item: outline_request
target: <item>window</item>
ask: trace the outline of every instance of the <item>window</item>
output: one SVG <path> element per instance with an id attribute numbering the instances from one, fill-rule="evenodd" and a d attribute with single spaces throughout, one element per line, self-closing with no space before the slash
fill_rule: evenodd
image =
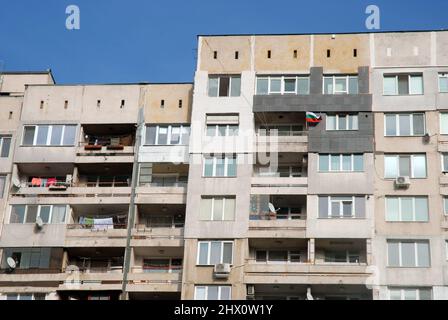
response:
<path id="1" fill-rule="evenodd" d="M 256 250 L 255 255 L 255 259 L 257 263 L 264 263 L 262 262 L 269 263 L 271 262 L 276 263 L 301 263 L 306 262 L 307 258 L 306 256 L 306 252 L 303 252 L 295 250 Z"/>
<path id="2" fill-rule="evenodd" d="M 24 126 L 24 134 L 23 138 L 22 145 L 27 146 L 72 146 L 75 144 L 75 140 L 77 125 L 37 125 L 33 126 Z"/>
<path id="3" fill-rule="evenodd" d="M 218 53 L 219 52 L 215 51 L 213 53 L 213 58 L 216 59 L 217 59 L 218 55 Z"/>
<path id="4" fill-rule="evenodd" d="M 220 156 L 204 157 L 204 171 L 203 173 L 204 177 L 236 177 L 236 170 L 237 166 L 236 159 L 236 154 L 231 156 Z"/>
<path id="5" fill-rule="evenodd" d="M 0 136 L 0 158 L 7 158 L 9 157 L 11 142 L 11 136 Z"/>
<path id="6" fill-rule="evenodd" d="M 430 254 L 429 241 L 425 240 L 421 241 L 413 240 L 387 240 L 388 250 L 388 267 L 430 267 Z"/>
<path id="7" fill-rule="evenodd" d="M 360 263 L 361 257 L 360 258 L 360 253 L 358 251 L 342 250 L 325 250 L 324 257 L 324 262 L 327 263 L 342 263 L 346 264 L 353 263 Z"/>
<path id="8" fill-rule="evenodd" d="M 327 49 L 327 58 L 330 58 L 331 56 L 331 50 L 329 49 Z"/>
<path id="9" fill-rule="evenodd" d="M 164 258 L 160 259 L 143 259 L 143 272 L 148 273 L 177 273 L 182 271 L 182 259 L 170 258 Z"/>
<path id="10" fill-rule="evenodd" d="M 429 221 L 428 208 L 428 197 L 386 197 L 386 221 L 391 222 L 425 222 Z"/>
<path id="11" fill-rule="evenodd" d="M 13 258 L 16 262 L 17 268 L 20 269 L 49 269 L 50 265 L 51 248 L 5 248 L 3 256 L 2 268 L 7 268 L 6 260 L 9 257 Z"/>
<path id="12" fill-rule="evenodd" d="M 319 219 L 338 218 L 354 218 L 361 219 L 365 218 L 365 211 L 366 201 L 365 196 L 319 196 Z"/>
<path id="13" fill-rule="evenodd" d="M 356 57 L 357 57 L 358 53 L 358 51 L 359 50 L 355 49 L 353 51 L 353 56 Z"/>
<path id="14" fill-rule="evenodd" d="M 421 74 L 412 75 L 404 74 L 398 75 L 384 75 L 383 84 L 383 95 L 419 95 L 423 94 L 423 75 Z"/>
<path id="15" fill-rule="evenodd" d="M 201 197 L 200 216 L 200 220 L 205 221 L 232 221 L 235 219 L 236 197 Z"/>
<path id="16" fill-rule="evenodd" d="M 178 107 L 181 108 L 183 107 L 183 100 L 180 99 L 178 102 Z"/>
<path id="17" fill-rule="evenodd" d="M 231 286 L 196 286 L 195 289 L 195 300 L 231 300 Z"/>
<path id="18" fill-rule="evenodd" d="M 165 106 L 165 100 L 162 99 L 160 104 L 160 108 L 164 108 Z"/>
<path id="19" fill-rule="evenodd" d="M 146 130 L 145 145 L 189 145 L 190 127 L 186 125 L 179 125 L 175 126 L 171 125 L 146 125 Z"/>
<path id="20" fill-rule="evenodd" d="M 20 224 L 35 223 L 38 216 L 42 219 L 44 223 L 49 224 L 61 224 L 65 223 L 65 218 L 67 209 L 67 205 L 13 205 L 11 208 L 10 224 Z"/>
<path id="21" fill-rule="evenodd" d="M 207 125 L 207 136 L 211 137 L 224 136 L 238 136 L 239 126 L 237 125 Z"/>
<path id="22" fill-rule="evenodd" d="M 385 163 L 385 179 L 394 179 L 400 176 L 410 177 L 416 179 L 427 178 L 426 161 L 426 155 L 422 154 L 422 155 L 384 155 Z"/>
<path id="23" fill-rule="evenodd" d="M 236 75 L 234 76 L 210 76 L 208 86 L 208 97 L 239 97 L 241 89 L 241 75 Z"/>
<path id="24" fill-rule="evenodd" d="M 271 59 L 271 50 L 268 50 L 267 53 L 267 58 L 270 59 Z"/>
<path id="25" fill-rule="evenodd" d="M 430 288 L 389 288 L 389 300 L 432 300 L 432 289 Z"/>
<path id="26" fill-rule="evenodd" d="M 340 76 L 323 76 L 323 93 L 328 95 L 337 94 L 358 94 L 358 76 L 353 76 L 344 75 Z"/>
<path id="27" fill-rule="evenodd" d="M 448 153 L 443 153 L 442 156 L 442 172 L 444 173 L 448 173 Z"/>
<path id="28" fill-rule="evenodd" d="M 257 77 L 256 94 L 259 95 L 286 94 L 290 94 L 309 95 L 309 76 L 261 76 Z"/>
<path id="29" fill-rule="evenodd" d="M 443 199 L 444 209 L 444 215 L 448 216 L 448 197 L 444 197 Z"/>
<path id="30" fill-rule="evenodd" d="M 440 116 L 440 134 L 444 135 L 448 135 L 448 113 L 441 113 Z"/>
<path id="31" fill-rule="evenodd" d="M 294 50 L 293 53 L 293 58 L 296 59 L 298 58 L 298 50 Z"/>
<path id="32" fill-rule="evenodd" d="M 2 199 L 4 195 L 5 188 L 6 182 L 6 176 L 2 175 L 0 175 L 0 199 Z"/>
<path id="33" fill-rule="evenodd" d="M 198 241 L 198 258 L 197 265 L 214 265 L 224 263 L 232 264 L 233 258 L 233 241 Z"/>
<path id="34" fill-rule="evenodd" d="M 329 131 L 354 131 L 359 129 L 358 126 L 358 115 L 339 114 L 337 115 L 327 115 L 326 118 L 326 130 Z"/>
<path id="35" fill-rule="evenodd" d="M 416 113 L 412 114 L 385 114 L 385 136 L 422 136 L 426 133 L 425 128 L 425 117 L 424 113 Z"/>
<path id="36" fill-rule="evenodd" d="M 439 92 L 442 93 L 448 93 L 448 73 L 443 73 L 439 74 Z"/>
<path id="37" fill-rule="evenodd" d="M 327 154 L 319 154 L 319 172 L 360 172 L 364 171 L 364 158 L 363 154 L 335 154 L 331 155 Z"/>
<path id="38" fill-rule="evenodd" d="M 235 59 L 238 60 L 239 58 L 239 52 L 237 51 L 235 51 Z"/>
<path id="39" fill-rule="evenodd" d="M 28 300 L 45 300 L 46 294 L 44 293 L 18 293 L 16 294 L 7 294 L 7 300 L 23 300 L 21 301 Z"/>

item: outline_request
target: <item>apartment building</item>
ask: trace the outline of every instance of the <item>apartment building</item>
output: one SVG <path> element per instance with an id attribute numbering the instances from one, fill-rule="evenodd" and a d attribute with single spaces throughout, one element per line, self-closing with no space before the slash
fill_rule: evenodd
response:
<path id="1" fill-rule="evenodd" d="M 0 299 L 148 299 L 297 300 L 448 299 L 448 146 L 448 31 L 343 34 L 199 36 L 194 84 L 56 85 L 49 74 L 4 74 L 0 93 L 2 150 L 10 149 L 0 172 L 0 189 L 4 188 L 2 201 Z"/>

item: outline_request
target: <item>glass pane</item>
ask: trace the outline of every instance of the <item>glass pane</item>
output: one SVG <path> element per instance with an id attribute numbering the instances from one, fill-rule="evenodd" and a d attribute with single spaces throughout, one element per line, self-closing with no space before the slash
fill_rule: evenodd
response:
<path id="1" fill-rule="evenodd" d="M 396 116 L 394 113 L 393 115 L 389 114 L 385 116 L 386 134 L 386 136 L 395 136 L 397 135 L 396 120 Z"/>
<path id="2" fill-rule="evenodd" d="M 410 79 L 410 94 L 423 94 L 423 77 L 419 75 L 417 76 L 411 76 Z"/>
<path id="3" fill-rule="evenodd" d="M 390 291 L 389 289 L 390 295 L 390 300 L 401 300 L 401 290 L 399 289 L 391 289 Z"/>
<path id="4" fill-rule="evenodd" d="M 346 93 L 347 91 L 347 79 L 345 78 L 336 78 L 335 81 L 335 93 Z"/>
<path id="5" fill-rule="evenodd" d="M 441 116 L 441 134 L 448 134 L 448 113 L 442 113 Z"/>
<path id="6" fill-rule="evenodd" d="M 53 206 L 52 216 L 52 220 L 51 223 L 58 224 L 64 223 L 65 221 L 66 206 L 64 205 L 57 205 Z"/>
<path id="7" fill-rule="evenodd" d="M 209 242 L 200 242 L 199 245 L 199 260 L 198 258 L 199 265 L 207 265 L 208 263 L 207 259 L 208 259 Z"/>
<path id="8" fill-rule="evenodd" d="M 23 145 L 25 145 L 29 146 L 33 145 L 34 137 L 36 128 L 33 126 L 29 126 L 31 127 L 25 127 L 23 142 Z"/>
<path id="9" fill-rule="evenodd" d="M 397 88 L 396 77 L 394 76 L 385 76 L 384 78 L 383 85 L 383 89 L 384 95 L 397 95 Z"/>
<path id="10" fill-rule="evenodd" d="M 409 76 L 407 75 L 399 75 L 398 78 L 398 91 L 399 95 L 408 95 L 409 93 Z"/>
<path id="11" fill-rule="evenodd" d="M 208 264 L 213 265 L 221 263 L 221 252 L 222 244 L 221 242 L 213 241 L 211 242 L 210 263 Z"/>
<path id="12" fill-rule="evenodd" d="M 145 144 L 150 145 L 155 145 L 156 141 L 156 137 L 157 127 L 155 126 L 147 126 L 146 129 L 146 137 Z"/>
<path id="13" fill-rule="evenodd" d="M 229 221 L 234 220 L 235 212 L 235 199 L 231 198 L 226 198 L 225 201 L 224 216 L 224 220 L 228 220 Z"/>
<path id="14" fill-rule="evenodd" d="M 411 134 L 410 122 L 410 118 L 411 118 L 409 114 L 404 115 L 404 114 L 400 115 L 399 114 L 399 118 L 400 136 L 410 136 Z"/>
<path id="15" fill-rule="evenodd" d="M 327 116 L 326 119 L 326 126 L 327 130 L 336 130 L 336 117 L 334 116 Z M 448 127 L 448 116 L 447 118 L 447 129 Z M 448 128 L 447 131 L 448 133 Z"/>
<path id="16" fill-rule="evenodd" d="M 358 115 L 350 115 L 349 117 L 348 115 L 349 121 L 348 129 L 351 130 L 358 130 Z"/>
<path id="17" fill-rule="evenodd" d="M 358 94 L 358 77 L 350 77 L 349 80 L 349 94 Z"/>
<path id="18" fill-rule="evenodd" d="M 335 202 L 331 202 L 331 216 L 338 217 L 340 216 L 340 202 L 333 201 Z"/>
<path id="19" fill-rule="evenodd" d="M 231 243 L 224 243 L 223 254 L 223 261 L 221 262 L 225 263 L 232 264 L 232 258 L 233 244 Z"/>
<path id="20" fill-rule="evenodd" d="M 340 156 L 338 155 L 331 155 L 331 171 L 340 171 Z"/>
<path id="21" fill-rule="evenodd" d="M 211 219 L 212 203 L 212 199 L 210 198 L 203 198 L 202 200 L 201 198 L 200 216 L 200 220 L 204 221 L 209 220 Z"/>
<path id="22" fill-rule="evenodd" d="M 176 145 L 180 144 L 180 138 L 181 128 L 179 127 L 172 127 L 171 129 L 171 133 L 170 144 L 172 145 Z"/>
<path id="23" fill-rule="evenodd" d="M 399 199 L 397 198 L 386 198 L 386 221 L 398 221 L 400 220 L 399 215 Z"/>
<path id="24" fill-rule="evenodd" d="M 401 266 L 404 267 L 414 267 L 416 266 L 415 247 L 415 243 L 411 242 L 402 242 L 401 245 Z"/>
<path id="25" fill-rule="evenodd" d="M 324 77 L 324 94 L 333 94 L 333 78 L 331 77 Z"/>
<path id="26" fill-rule="evenodd" d="M 302 95 L 309 94 L 309 79 L 307 78 L 299 78 L 298 81 L 298 85 L 297 83 L 298 89 L 298 94 L 304 94 Z"/>
<path id="27" fill-rule="evenodd" d="M 352 156 L 350 155 L 343 155 L 343 161 L 342 163 L 343 167 L 343 171 L 351 171 L 352 169 Z"/>
<path id="28" fill-rule="evenodd" d="M 256 251 L 256 261 L 259 262 L 266 262 L 267 260 L 267 252 L 265 251 Z"/>
<path id="29" fill-rule="evenodd" d="M 342 204 L 343 212 L 343 216 L 346 217 L 351 217 L 352 215 L 352 213 L 353 203 L 348 201 L 344 201 Z"/>
<path id="30" fill-rule="evenodd" d="M 204 176 L 207 177 L 212 177 L 213 175 L 213 158 L 205 158 L 204 161 Z"/>
<path id="31" fill-rule="evenodd" d="M 395 267 L 396 267 L 400 265 L 399 260 L 399 243 L 397 242 L 388 242 L 388 266 Z"/>
<path id="32" fill-rule="evenodd" d="M 448 154 L 443 154 L 443 172 L 448 172 Z"/>
<path id="33" fill-rule="evenodd" d="M 227 176 L 230 177 L 235 177 L 236 175 L 236 159 L 232 158 L 227 158 L 228 163 L 227 168 Z"/>
<path id="34" fill-rule="evenodd" d="M 411 157 L 409 156 L 399 156 L 399 176 L 411 176 L 411 170 L 410 166 L 411 162 Z"/>
<path id="35" fill-rule="evenodd" d="M 220 300 L 231 300 L 231 287 L 229 286 L 223 286 L 219 287 L 221 288 Z"/>
<path id="36" fill-rule="evenodd" d="M 216 172 L 215 176 L 220 177 L 226 176 L 225 175 L 225 159 L 219 157 L 214 159 L 216 159 Z"/>
<path id="37" fill-rule="evenodd" d="M 44 223 L 49 223 L 51 206 L 41 206 L 40 209 L 39 217 L 43 220 Z"/>
<path id="38" fill-rule="evenodd" d="M 448 93 L 448 77 L 446 76 L 442 77 L 441 75 L 439 78 L 439 82 L 440 92 L 443 93 Z"/>
<path id="39" fill-rule="evenodd" d="M 395 156 L 385 156 L 385 178 L 396 178 L 398 175 L 398 158 Z"/>
<path id="40" fill-rule="evenodd" d="M 270 92 L 273 93 L 280 93 L 281 91 L 281 78 L 271 78 L 270 81 Z"/>
<path id="41" fill-rule="evenodd" d="M 0 141 L 2 145 L 1 151 L 0 153 L 0 157 L 4 158 L 8 158 L 9 156 L 10 147 L 11 143 L 11 138 L 7 137 L 3 137 Z"/>
<path id="42" fill-rule="evenodd" d="M 47 139 L 49 127 L 50 126 L 40 125 L 38 128 L 37 138 L 36 143 L 36 145 L 46 145 L 47 143 Z"/>
<path id="43" fill-rule="evenodd" d="M 354 155 L 354 171 L 355 171 L 359 172 L 364 171 L 364 167 L 363 162 L 364 156 L 362 155 Z"/>
<path id="44" fill-rule="evenodd" d="M 230 77 L 227 77 L 221 76 L 219 82 L 219 96 L 222 97 L 228 97 L 229 95 L 229 89 L 230 81 Z"/>
<path id="45" fill-rule="evenodd" d="M 219 287 L 217 286 L 208 286 L 208 295 L 207 300 L 218 300 L 219 296 Z"/>
<path id="46" fill-rule="evenodd" d="M 241 78 L 239 77 L 231 77 L 231 96 L 234 97 L 238 97 L 240 96 L 241 86 Z"/>
<path id="47" fill-rule="evenodd" d="M 206 135 L 210 137 L 216 136 L 216 125 L 207 125 L 207 128 Z"/>
<path id="48" fill-rule="evenodd" d="M 319 171 L 324 172 L 328 172 L 329 170 L 329 155 L 319 155 Z"/>
<path id="49" fill-rule="evenodd" d="M 50 144 L 54 146 L 57 145 L 61 145 L 62 135 L 63 126 L 61 125 L 53 125 L 52 128 L 51 139 Z"/>
<path id="50" fill-rule="evenodd" d="M 428 199 L 426 198 L 415 198 L 415 217 L 416 221 L 420 221 L 425 222 L 429 220 L 428 213 Z"/>
<path id="51" fill-rule="evenodd" d="M 295 93 L 296 91 L 296 79 L 285 79 L 284 82 L 284 89 L 285 93 Z"/>
<path id="52" fill-rule="evenodd" d="M 257 80 L 257 94 L 260 95 L 267 95 L 268 93 L 268 84 L 269 80 L 265 78 L 260 78 L 258 79 Z"/>
<path id="53" fill-rule="evenodd" d="M 432 300 L 432 290 L 430 289 L 419 289 L 419 295 L 420 300 Z"/>
<path id="54" fill-rule="evenodd" d="M 413 221 L 413 199 L 411 198 L 401 198 L 401 220 L 405 222 Z"/>
<path id="55" fill-rule="evenodd" d="M 345 116 L 339 116 L 338 121 L 338 125 L 337 129 L 340 130 L 347 130 L 347 117 Z"/>
<path id="56" fill-rule="evenodd" d="M 34 205 L 28 205 L 27 208 L 26 219 L 25 223 L 35 223 L 36 221 L 37 214 L 38 208 L 38 206 Z"/>
<path id="57" fill-rule="evenodd" d="M 424 135 L 425 133 L 424 115 L 422 114 L 414 114 L 413 117 L 413 135 Z"/>
<path id="58" fill-rule="evenodd" d="M 418 266 L 421 267 L 429 267 L 430 265 L 430 254 L 429 243 L 427 242 L 417 242 L 417 248 L 418 262 Z"/>
<path id="59" fill-rule="evenodd" d="M 424 155 L 416 155 L 412 157 L 413 163 L 413 177 L 416 178 L 426 178 L 426 156 Z"/>
<path id="60" fill-rule="evenodd" d="M 168 129 L 168 127 L 166 126 L 160 126 L 158 132 L 158 140 L 156 144 L 161 145 L 167 145 Z"/>
<path id="61" fill-rule="evenodd" d="M 25 214 L 25 210 L 26 206 L 24 205 L 13 205 L 12 208 L 10 220 L 10 223 L 24 223 Z"/>
<path id="62" fill-rule="evenodd" d="M 204 287 L 196 287 L 195 290 L 195 300 L 206 300 L 206 288 Z"/>
<path id="63" fill-rule="evenodd" d="M 0 176 L 0 199 L 3 198 L 4 194 L 5 184 L 6 179 L 5 176 Z"/>
<path id="64" fill-rule="evenodd" d="M 64 131 L 64 135 L 63 139 L 62 144 L 66 146 L 71 146 L 75 144 L 75 139 L 77 127 L 76 125 L 66 125 Z M 53 125 L 53 129 L 54 131 L 54 127 Z"/>
<path id="65" fill-rule="evenodd" d="M 213 220 L 218 221 L 223 219 L 223 199 L 217 198 L 214 199 L 213 216 Z"/>
<path id="66" fill-rule="evenodd" d="M 404 300 L 417 300 L 417 290 L 415 289 L 405 289 L 403 290 L 404 296 Z"/>
<path id="67" fill-rule="evenodd" d="M 232 136 L 237 136 L 238 134 L 238 125 L 229 125 L 229 134 L 227 135 Z"/>
<path id="68" fill-rule="evenodd" d="M 215 78 L 209 78 L 208 85 L 208 96 L 211 97 L 217 97 L 218 95 L 218 85 L 219 81 L 218 78 L 214 77 Z"/>
<path id="69" fill-rule="evenodd" d="M 288 253 L 286 250 L 282 251 L 278 250 L 272 250 L 270 251 L 269 252 L 269 261 L 284 262 L 288 261 Z"/>

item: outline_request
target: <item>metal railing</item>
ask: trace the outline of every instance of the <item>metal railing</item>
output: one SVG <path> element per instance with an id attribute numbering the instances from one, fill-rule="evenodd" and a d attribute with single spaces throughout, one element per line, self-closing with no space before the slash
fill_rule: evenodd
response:
<path id="1" fill-rule="evenodd" d="M 87 224 L 67 224 L 67 229 L 74 230 L 74 229 L 81 230 L 102 231 L 114 230 L 121 229 L 126 229 L 127 225 L 128 224 L 117 224 L 113 223 L 115 224 L 99 224 L 95 225 Z"/>
<path id="2" fill-rule="evenodd" d="M 304 220 L 308 219 L 306 213 L 283 213 L 285 214 L 279 213 L 275 213 L 271 212 L 273 213 L 259 213 L 255 214 L 251 213 L 250 215 L 250 219 L 251 221 L 264 220 L 269 220 L 288 221 L 293 221 Z"/>

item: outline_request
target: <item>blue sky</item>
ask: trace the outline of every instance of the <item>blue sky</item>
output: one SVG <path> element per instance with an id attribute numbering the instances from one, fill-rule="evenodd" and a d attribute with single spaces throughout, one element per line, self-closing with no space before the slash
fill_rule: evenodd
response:
<path id="1" fill-rule="evenodd" d="M 196 57 L 196 34 L 272 33 L 287 33 L 354 32 L 365 31 L 365 8 L 371 3 L 381 8 L 381 30 L 423 30 L 448 28 L 448 0 L 370 0 L 316 0 L 312 1 L 290 0 L 227 0 L 223 1 L 209 0 L 125 0 L 43 0 L 39 1 L 21 0 L 0 0 L 0 70 L 16 71 L 52 69 L 58 83 L 96 83 L 149 82 L 189 82 L 193 79 Z M 81 30 L 70 31 L 65 28 L 65 8 L 72 3 L 78 5 L 81 12 Z"/>

